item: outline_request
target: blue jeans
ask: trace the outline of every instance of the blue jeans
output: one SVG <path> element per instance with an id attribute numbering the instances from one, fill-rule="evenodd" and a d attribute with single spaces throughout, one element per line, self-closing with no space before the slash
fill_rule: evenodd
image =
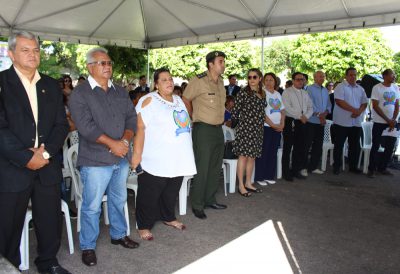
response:
<path id="1" fill-rule="evenodd" d="M 108 215 L 110 222 L 110 235 L 112 239 L 119 239 L 125 237 L 127 228 L 124 212 L 124 208 L 127 198 L 127 192 L 126 183 L 129 169 L 129 165 L 127 159 L 122 159 L 119 163 L 109 166 L 82 166 L 80 171 L 83 187 L 82 195 L 81 220 L 81 229 L 79 237 L 81 250 L 96 249 L 96 243 L 99 233 L 99 221 L 103 195 L 107 194 Z"/>

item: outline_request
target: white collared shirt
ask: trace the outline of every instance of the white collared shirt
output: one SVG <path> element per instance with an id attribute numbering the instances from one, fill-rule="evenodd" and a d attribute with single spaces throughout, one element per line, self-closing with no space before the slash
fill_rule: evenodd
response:
<path id="1" fill-rule="evenodd" d="M 37 129 L 38 119 L 38 111 L 37 94 L 36 83 L 41 79 L 40 75 L 36 69 L 36 72 L 31 82 L 25 75 L 23 75 L 14 65 L 14 68 L 25 89 L 26 92 L 29 99 L 30 104 L 35 123 L 36 127 L 36 132 L 35 143 L 34 147 L 38 149 L 38 133 Z"/>
<path id="2" fill-rule="evenodd" d="M 93 89 L 97 86 L 101 88 L 102 88 L 100 84 L 90 75 L 89 74 L 88 81 L 89 83 L 92 89 Z M 108 88 L 114 87 L 114 90 L 115 88 L 111 80 L 109 78 L 108 83 Z"/>

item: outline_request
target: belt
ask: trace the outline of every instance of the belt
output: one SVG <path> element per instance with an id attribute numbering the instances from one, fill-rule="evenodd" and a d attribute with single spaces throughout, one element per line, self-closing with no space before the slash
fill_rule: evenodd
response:
<path id="1" fill-rule="evenodd" d="M 215 125 L 202 122 L 195 122 L 194 121 L 193 126 L 200 125 L 214 127 L 220 127 L 224 124 L 219 124 Z"/>

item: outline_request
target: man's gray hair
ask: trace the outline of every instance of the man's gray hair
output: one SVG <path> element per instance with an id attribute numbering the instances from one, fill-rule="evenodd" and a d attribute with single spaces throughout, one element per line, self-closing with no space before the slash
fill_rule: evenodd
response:
<path id="1" fill-rule="evenodd" d="M 17 39 L 19 37 L 23 37 L 32 40 L 34 40 L 38 46 L 39 48 L 39 42 L 37 38 L 33 33 L 26 31 L 15 31 L 10 34 L 8 41 L 8 49 L 11 51 L 15 51 L 16 47 Z"/>
<path id="2" fill-rule="evenodd" d="M 94 57 L 94 54 L 99 52 L 101 53 L 108 54 L 108 53 L 107 49 L 101 47 L 97 47 L 89 50 L 86 54 L 86 64 L 88 64 L 96 61 Z"/>

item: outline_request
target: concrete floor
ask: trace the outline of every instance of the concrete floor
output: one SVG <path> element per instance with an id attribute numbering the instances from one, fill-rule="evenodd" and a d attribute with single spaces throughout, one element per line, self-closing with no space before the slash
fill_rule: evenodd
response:
<path id="1" fill-rule="evenodd" d="M 280 180 L 276 184 L 263 187 L 264 192 L 245 199 L 236 193 L 223 196 L 222 184 L 218 196 L 218 202 L 228 204 L 228 209 L 222 211 L 206 210 L 207 220 L 199 220 L 192 215 L 190 207 L 186 216 L 178 216 L 188 227 L 186 231 L 181 232 L 157 223 L 153 230 L 155 240 L 151 242 L 140 241 L 141 247 L 136 250 L 127 250 L 119 246 L 111 245 L 107 228 L 101 219 L 101 230 L 97 248 L 98 265 L 90 268 L 82 264 L 76 229 L 76 220 L 72 222 L 74 231 L 75 253 L 69 256 L 65 229 L 63 233 L 62 245 L 58 256 L 60 264 L 75 273 L 171 273 L 211 252 L 268 220 L 273 220 L 276 226 L 281 223 L 298 264 L 296 265 L 289 250 L 285 247 L 286 254 L 294 273 L 400 273 L 400 188 L 399 171 L 393 170 L 395 177 L 381 176 L 371 180 L 364 175 L 356 175 L 346 172 L 336 176 L 329 170 L 325 175 L 310 175 L 308 179 L 291 182 Z M 36 269 L 33 263 L 36 245 L 34 232 L 30 232 L 31 269 L 25 273 L 35 273 Z M 131 236 L 138 241 L 138 235 L 134 228 L 134 219 L 133 196 L 129 196 L 131 228 Z M 252 264 L 248 261 L 244 261 L 245 264 Z M 282 245 L 286 247 L 282 238 Z"/>

